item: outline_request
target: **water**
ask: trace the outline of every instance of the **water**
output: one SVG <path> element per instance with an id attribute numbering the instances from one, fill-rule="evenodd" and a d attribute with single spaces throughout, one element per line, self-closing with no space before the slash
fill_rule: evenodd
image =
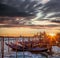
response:
<path id="1" fill-rule="evenodd" d="M 17 52 L 17 53 L 13 51 L 12 51 L 10 47 L 9 49 L 9 53 L 8 50 L 8 46 L 5 45 L 5 42 L 8 42 L 8 38 L 5 38 L 4 45 L 4 58 L 60 58 L 60 54 L 59 53 L 55 53 L 52 55 L 47 55 L 49 54 L 45 55 L 38 53 L 39 54 L 32 53 L 27 51 L 23 53 L 24 52 Z M 15 42 L 15 40 L 11 38 L 10 38 L 9 42 Z M 0 42 L 0 58 L 1 58 L 1 40 Z M 17 54 L 17 57 L 16 55 Z"/>

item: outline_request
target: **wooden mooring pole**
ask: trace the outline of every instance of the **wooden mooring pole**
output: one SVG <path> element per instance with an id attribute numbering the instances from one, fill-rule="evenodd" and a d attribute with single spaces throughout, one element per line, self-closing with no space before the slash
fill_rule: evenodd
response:
<path id="1" fill-rule="evenodd" d="M 24 37 L 22 38 L 23 40 L 23 58 L 25 58 L 24 51 L 24 45 L 25 45 L 24 41 Z"/>
<path id="2" fill-rule="evenodd" d="M 9 45 L 8 47 L 8 54 L 9 52 Z M 8 45 L 9 43 L 9 37 L 8 39 Z"/>
<path id="3" fill-rule="evenodd" d="M 1 44 L 1 48 L 2 58 L 4 58 L 4 38 L 2 38 Z"/>
<path id="4" fill-rule="evenodd" d="M 18 49 L 17 45 L 16 46 L 16 58 L 17 58 L 17 47 Z M 15 38 L 16 40 L 16 44 L 17 44 L 17 38 Z"/>

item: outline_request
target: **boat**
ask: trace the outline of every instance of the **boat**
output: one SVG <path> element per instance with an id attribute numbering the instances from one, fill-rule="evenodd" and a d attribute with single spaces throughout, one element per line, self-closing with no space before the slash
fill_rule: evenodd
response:
<path id="1" fill-rule="evenodd" d="M 32 52 L 44 52 L 48 50 L 49 49 L 45 48 L 35 47 L 37 48 L 33 48 L 29 51 Z"/>
<path id="2" fill-rule="evenodd" d="M 19 51 L 23 51 L 23 48 L 25 52 L 26 51 L 26 47 L 23 46 L 19 44 L 20 45 L 18 45 L 14 43 L 10 42 L 8 45 L 8 43 L 4 43 L 9 47 L 13 49 L 11 50 L 17 51 L 15 50 Z"/>
<path id="3" fill-rule="evenodd" d="M 5 44 L 11 48 L 13 49 L 11 50 L 17 51 L 15 50 L 20 51 L 24 51 L 37 52 L 43 52 L 48 50 L 48 48 L 42 47 L 35 46 L 37 47 L 26 46 L 26 42 L 25 45 L 23 45 L 19 44 L 21 43 L 17 44 L 11 42 L 9 44 L 7 43 Z M 32 45 L 33 45 L 33 44 L 32 43 Z"/>
<path id="4" fill-rule="evenodd" d="M 18 42 L 18 44 L 22 44 L 20 45 L 27 47 L 32 47 L 32 44 L 35 42 L 31 41 L 27 41 L 23 42 Z"/>
<path id="5" fill-rule="evenodd" d="M 38 46 L 43 47 L 47 47 L 47 45 L 45 44 L 43 44 L 38 41 L 37 42 L 35 41 L 25 41 L 23 42 L 18 42 L 18 44 L 21 44 L 23 46 L 35 48 L 36 47 L 40 47 Z"/>

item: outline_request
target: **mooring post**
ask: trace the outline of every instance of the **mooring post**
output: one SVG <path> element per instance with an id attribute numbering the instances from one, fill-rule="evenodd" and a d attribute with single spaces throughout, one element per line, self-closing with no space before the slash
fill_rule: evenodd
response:
<path id="1" fill-rule="evenodd" d="M 24 36 L 23 38 L 23 58 L 25 58 L 24 51 L 24 44 L 25 46 L 24 40 Z"/>
<path id="2" fill-rule="evenodd" d="M 18 49 L 17 45 L 16 46 L 16 58 L 17 58 L 17 47 Z M 17 44 L 17 38 L 15 38 L 16 40 L 16 44 Z"/>
<path id="3" fill-rule="evenodd" d="M 8 38 L 8 45 L 9 43 L 9 36 Z M 8 54 L 9 52 L 9 45 L 8 47 Z"/>
<path id="4" fill-rule="evenodd" d="M 29 50 L 33 49 L 32 48 L 32 43 L 30 39 L 32 38 L 30 36 L 29 39 L 29 43 L 30 41 L 29 46 Z M 30 53 L 30 58 L 32 58 L 32 55 Z"/>
<path id="5" fill-rule="evenodd" d="M 4 58 L 4 38 L 3 36 L 1 44 L 1 48 L 2 58 Z"/>

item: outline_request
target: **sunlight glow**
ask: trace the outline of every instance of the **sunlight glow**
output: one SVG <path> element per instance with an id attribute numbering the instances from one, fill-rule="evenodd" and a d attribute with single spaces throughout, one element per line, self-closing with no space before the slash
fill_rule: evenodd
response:
<path id="1" fill-rule="evenodd" d="M 54 33 L 50 33 L 49 35 L 53 37 L 57 34 Z"/>

